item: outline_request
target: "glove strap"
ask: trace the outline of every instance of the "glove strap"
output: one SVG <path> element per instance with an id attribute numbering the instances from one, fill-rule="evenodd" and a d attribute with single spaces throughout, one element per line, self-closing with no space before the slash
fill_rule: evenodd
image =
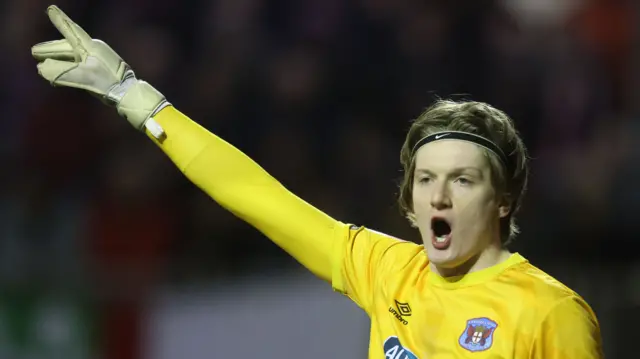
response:
<path id="1" fill-rule="evenodd" d="M 136 81 L 135 75 L 133 71 L 129 69 L 125 73 L 123 78 L 121 82 L 116 84 L 111 87 L 105 97 L 106 103 L 112 106 L 117 106 L 120 102 L 126 93 Z"/>
<path id="2" fill-rule="evenodd" d="M 161 109 L 167 106 L 168 104 L 164 96 L 149 84 L 140 80 L 134 80 L 132 84 L 128 86 L 126 91 L 116 106 L 119 114 L 127 119 L 136 129 L 141 130 L 145 127 L 145 123 L 154 115 L 158 113 Z"/>

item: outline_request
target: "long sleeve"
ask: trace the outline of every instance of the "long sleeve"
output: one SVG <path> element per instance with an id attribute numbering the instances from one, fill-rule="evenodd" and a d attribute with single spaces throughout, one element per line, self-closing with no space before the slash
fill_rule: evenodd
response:
<path id="1" fill-rule="evenodd" d="M 242 152 L 219 137 L 211 133 L 181 113 L 170 105 L 153 117 L 164 129 L 167 135 L 165 141 L 159 142 L 147 133 L 188 179 L 205 192 L 219 204 L 260 231 L 316 275 L 330 282 L 332 275 L 332 254 L 334 250 L 335 236 L 342 235 L 344 225 L 294 195 L 256 163 Z"/>

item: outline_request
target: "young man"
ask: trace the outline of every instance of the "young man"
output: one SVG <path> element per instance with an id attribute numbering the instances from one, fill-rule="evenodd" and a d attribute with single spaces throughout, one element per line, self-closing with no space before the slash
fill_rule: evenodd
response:
<path id="1" fill-rule="evenodd" d="M 135 78 L 134 73 L 106 43 L 91 38 L 56 7 L 48 8 L 49 18 L 66 39 L 38 44 L 32 48 L 40 75 L 55 85 L 84 89 L 111 104 L 136 128 L 144 131 L 190 180 L 224 207 L 262 232 L 319 277 L 331 283 L 334 289 L 348 296 L 369 314 L 372 321 L 369 354 L 371 359 L 440 358 L 484 358 L 589 359 L 602 357 L 598 322 L 592 310 L 578 295 L 529 263 L 521 255 L 510 253 L 504 246 L 517 232 L 513 219 L 526 186 L 527 172 L 526 150 L 507 115 L 485 104 L 440 101 L 421 115 L 411 128 L 402 150 L 402 161 L 406 171 L 400 200 L 410 221 L 421 233 L 425 245 L 417 245 L 370 230 L 337 221 L 295 196 L 244 154 L 220 138 L 210 133 L 179 112 L 148 84 Z"/>

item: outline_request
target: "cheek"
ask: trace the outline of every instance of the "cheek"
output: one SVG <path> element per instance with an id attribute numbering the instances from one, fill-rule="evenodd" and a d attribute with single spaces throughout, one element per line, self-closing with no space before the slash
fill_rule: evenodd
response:
<path id="1" fill-rule="evenodd" d="M 499 208 L 498 201 L 495 195 L 494 191 L 486 191 L 480 200 L 480 201 L 485 209 L 484 213 L 488 216 L 497 216 L 499 213 Z"/>
<path id="2" fill-rule="evenodd" d="M 413 210 L 414 213 L 417 217 L 420 213 L 424 213 L 430 206 L 430 201 L 428 196 L 424 193 L 414 187 L 412 196 Z"/>
<path id="3" fill-rule="evenodd" d="M 494 217 L 498 216 L 498 208 L 493 197 L 484 194 L 480 194 L 469 199 L 458 206 L 458 215 L 465 220 L 475 224 L 474 227 L 483 227 L 488 224 Z"/>

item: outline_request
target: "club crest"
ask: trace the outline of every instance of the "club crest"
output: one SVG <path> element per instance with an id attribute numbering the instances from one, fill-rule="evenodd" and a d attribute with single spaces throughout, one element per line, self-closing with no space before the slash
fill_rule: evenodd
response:
<path id="1" fill-rule="evenodd" d="M 487 318 L 475 318 L 467 321 L 466 327 L 459 339 L 460 346 L 472 352 L 483 351 L 489 349 L 493 343 L 493 335 L 497 327 L 497 323 Z"/>

